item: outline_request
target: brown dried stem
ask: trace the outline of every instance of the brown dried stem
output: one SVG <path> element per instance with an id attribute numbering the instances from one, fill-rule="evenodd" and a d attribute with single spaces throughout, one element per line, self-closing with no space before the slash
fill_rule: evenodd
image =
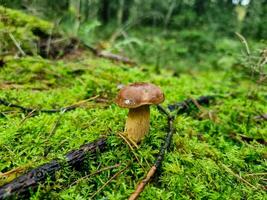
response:
<path id="1" fill-rule="evenodd" d="M 138 197 L 144 189 L 147 184 L 152 178 L 160 166 L 163 160 L 165 153 L 169 147 L 171 142 L 174 131 L 174 129 L 173 122 L 175 118 L 168 113 L 162 106 L 158 105 L 158 109 L 162 112 L 167 115 L 168 121 L 168 132 L 166 136 L 165 141 L 161 147 L 159 155 L 157 157 L 156 161 L 155 161 L 153 166 L 152 166 L 144 179 L 137 185 L 136 189 L 129 198 L 129 200 L 134 200 L 138 198 Z"/>

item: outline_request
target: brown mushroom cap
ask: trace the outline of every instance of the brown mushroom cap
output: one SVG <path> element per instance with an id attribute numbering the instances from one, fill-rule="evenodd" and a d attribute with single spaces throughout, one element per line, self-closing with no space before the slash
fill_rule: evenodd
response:
<path id="1" fill-rule="evenodd" d="M 144 105 L 159 104 L 165 100 L 164 95 L 160 88 L 154 85 L 154 84 L 140 82 L 138 83 L 134 83 L 126 86 L 122 88 L 118 94 L 116 99 L 115 101 L 120 107 L 127 108 L 136 108 L 141 106 Z"/>

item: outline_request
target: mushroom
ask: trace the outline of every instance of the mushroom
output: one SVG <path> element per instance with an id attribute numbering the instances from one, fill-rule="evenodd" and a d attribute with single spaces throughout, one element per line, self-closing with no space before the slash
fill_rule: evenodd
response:
<path id="1" fill-rule="evenodd" d="M 129 108 L 128 118 L 127 118 L 125 126 L 124 134 L 129 140 L 135 144 L 139 143 L 149 131 L 150 119 L 150 110 L 149 106 L 152 104 L 159 104 L 163 102 L 165 98 L 163 93 L 160 88 L 153 84 L 149 83 L 137 82 L 139 83 L 133 83 L 129 85 L 123 87 L 119 92 L 115 101 L 117 105 L 123 108 Z"/>

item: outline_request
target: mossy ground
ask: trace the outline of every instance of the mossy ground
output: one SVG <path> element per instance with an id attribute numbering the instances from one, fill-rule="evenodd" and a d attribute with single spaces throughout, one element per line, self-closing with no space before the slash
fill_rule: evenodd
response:
<path id="1" fill-rule="evenodd" d="M 10 102 L 33 108 L 59 108 L 76 103 L 89 98 L 96 97 L 73 111 L 50 114 L 43 113 L 33 116 L 28 116 L 17 109 L 0 106 L 0 171 L 4 173 L 19 167 L 22 171 L 36 167 L 53 159 L 63 159 L 66 153 L 98 138 L 105 135 L 108 139 L 108 150 L 94 157 L 88 157 L 81 172 L 66 168 L 58 172 L 55 180 L 48 180 L 39 187 L 37 191 L 32 192 L 31 199 L 88 199 L 117 172 L 128 166 L 122 173 L 113 180 L 94 197 L 98 199 L 126 199 L 134 190 L 136 185 L 145 175 L 154 161 L 164 140 L 167 126 L 166 119 L 155 107 L 151 107 L 151 126 L 150 133 L 134 152 L 141 162 L 137 162 L 133 152 L 117 133 L 123 131 L 127 110 L 120 108 L 112 102 L 118 91 L 118 85 L 141 81 L 153 83 L 161 87 L 165 94 L 166 99 L 163 106 L 189 98 L 194 98 L 204 95 L 219 95 L 211 105 L 193 113 L 176 116 L 175 124 L 176 130 L 169 150 L 163 162 L 162 168 L 156 178 L 152 180 L 141 195 L 141 199 L 266 199 L 267 146 L 256 141 L 260 139 L 267 140 L 267 124 L 263 121 L 255 121 L 254 116 L 267 112 L 266 101 L 266 86 L 257 84 L 252 80 L 244 78 L 241 73 L 231 70 L 212 70 L 200 72 L 183 73 L 173 77 L 173 71 L 160 69 L 160 73 L 155 73 L 153 66 L 145 66 L 133 67 L 97 58 L 86 53 L 82 56 L 73 60 L 49 60 L 36 56 L 31 56 L 19 58 L 7 57 L 3 59 L 4 64 L 0 69 L 0 97 Z M 122 164 L 118 167 L 83 179 L 81 178 L 86 175 L 108 166 L 112 166 L 118 163 Z M 4 178 L 0 173 L 0 186 L 14 178 L 14 173 Z M 242 135 L 255 139 L 250 142 L 242 141 Z M 266 173 L 260 176 L 256 173 Z M 233 135 L 237 136 L 234 140 Z"/>

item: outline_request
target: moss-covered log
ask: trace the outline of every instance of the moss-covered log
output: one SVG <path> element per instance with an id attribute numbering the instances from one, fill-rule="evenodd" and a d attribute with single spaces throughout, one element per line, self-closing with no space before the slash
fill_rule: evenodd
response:
<path id="1" fill-rule="evenodd" d="M 56 160 L 52 160 L 52 161 L 48 163 L 34 169 L 15 179 L 11 182 L 1 187 L 0 188 L 0 199 L 2 199 L 15 195 L 21 194 L 26 192 L 30 189 L 36 188 L 40 183 L 44 181 L 49 177 L 53 177 L 58 170 L 62 168 L 64 164 Z M 91 143 L 86 144 L 82 146 L 78 149 L 70 152 L 65 156 L 67 164 L 78 169 L 82 162 L 84 161 L 86 154 L 90 153 L 94 153 L 98 150 L 103 151 L 106 144 L 106 138 L 102 138 L 98 140 Z"/>

